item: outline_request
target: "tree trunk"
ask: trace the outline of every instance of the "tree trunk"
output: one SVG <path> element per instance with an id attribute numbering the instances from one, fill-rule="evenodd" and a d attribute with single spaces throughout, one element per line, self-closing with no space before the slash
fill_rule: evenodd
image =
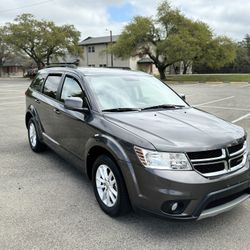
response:
<path id="1" fill-rule="evenodd" d="M 183 72 L 184 75 L 187 74 L 188 65 L 184 65 Z"/>
<path id="2" fill-rule="evenodd" d="M 160 79 L 162 80 L 166 80 L 166 75 L 165 70 L 166 68 L 165 67 L 163 68 L 159 67 L 158 70 L 160 74 Z"/>
<path id="3" fill-rule="evenodd" d="M 43 68 L 45 67 L 43 66 L 45 66 L 43 62 L 39 61 L 36 61 L 36 62 L 38 69 L 39 70 Z"/>

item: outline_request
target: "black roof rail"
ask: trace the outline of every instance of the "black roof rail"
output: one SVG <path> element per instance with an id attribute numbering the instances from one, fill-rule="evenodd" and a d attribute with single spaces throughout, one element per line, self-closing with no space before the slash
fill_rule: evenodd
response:
<path id="1" fill-rule="evenodd" d="M 62 67 L 77 68 L 77 66 L 73 63 L 51 63 L 53 64 L 46 65 L 45 68 Z"/>

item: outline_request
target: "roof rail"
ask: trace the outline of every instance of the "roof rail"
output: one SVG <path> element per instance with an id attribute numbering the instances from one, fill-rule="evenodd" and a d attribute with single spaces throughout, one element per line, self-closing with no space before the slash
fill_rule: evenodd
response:
<path id="1" fill-rule="evenodd" d="M 62 67 L 77 68 L 77 66 L 73 63 L 51 63 L 53 64 L 46 65 L 45 68 Z"/>

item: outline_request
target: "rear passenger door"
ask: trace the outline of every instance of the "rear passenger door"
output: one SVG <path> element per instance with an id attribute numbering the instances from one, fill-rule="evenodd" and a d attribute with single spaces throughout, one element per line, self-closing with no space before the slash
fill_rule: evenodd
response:
<path id="1" fill-rule="evenodd" d="M 60 104 L 58 110 L 55 120 L 56 134 L 55 139 L 63 148 L 77 156 L 83 160 L 84 154 L 84 149 L 86 141 L 91 135 L 91 131 L 88 125 L 88 120 L 89 116 L 81 112 L 73 111 L 64 108 L 64 102 L 66 98 L 71 97 L 78 97 L 82 98 L 84 102 L 84 106 L 88 106 L 86 97 L 85 92 L 80 83 L 80 79 L 75 76 L 67 74 L 64 79 L 62 86 L 61 93 L 59 99 Z"/>
<path id="2" fill-rule="evenodd" d="M 54 140 L 56 128 L 55 127 L 55 121 L 54 116 L 55 118 L 56 109 L 59 104 L 58 105 L 58 100 L 56 99 L 58 95 L 58 90 L 61 82 L 62 76 L 61 74 L 49 74 L 46 79 L 42 89 L 42 94 L 39 101 L 39 109 L 38 111 L 40 120 L 42 127 L 43 130 L 47 139 Z"/>

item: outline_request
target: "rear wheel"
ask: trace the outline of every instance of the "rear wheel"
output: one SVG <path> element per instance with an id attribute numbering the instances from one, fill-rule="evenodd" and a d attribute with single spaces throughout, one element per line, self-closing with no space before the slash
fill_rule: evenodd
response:
<path id="1" fill-rule="evenodd" d="M 31 118 L 28 123 L 28 136 L 29 142 L 31 149 L 35 152 L 39 152 L 44 151 L 46 147 L 40 140 L 37 133 L 37 128 L 33 118 Z"/>
<path id="2" fill-rule="evenodd" d="M 122 176 L 118 168 L 118 167 L 112 159 L 105 155 L 101 155 L 103 156 L 98 157 L 94 164 L 93 168 L 92 177 L 93 185 L 96 198 L 102 210 L 110 216 L 115 217 L 128 213 L 130 209 L 130 205 L 128 196 L 125 184 Z"/>

